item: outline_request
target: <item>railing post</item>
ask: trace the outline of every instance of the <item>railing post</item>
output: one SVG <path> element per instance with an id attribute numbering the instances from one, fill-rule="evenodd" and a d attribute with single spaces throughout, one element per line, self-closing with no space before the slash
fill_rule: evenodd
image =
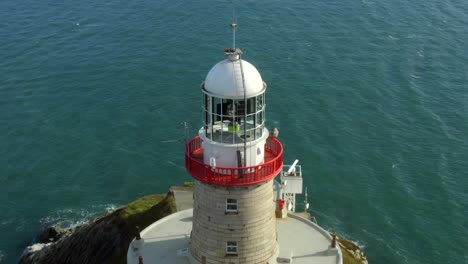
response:
<path id="1" fill-rule="evenodd" d="M 333 233 L 332 235 L 331 233 L 332 239 L 331 247 L 333 248 L 336 248 L 336 236 L 337 238 L 336 234 Z"/>

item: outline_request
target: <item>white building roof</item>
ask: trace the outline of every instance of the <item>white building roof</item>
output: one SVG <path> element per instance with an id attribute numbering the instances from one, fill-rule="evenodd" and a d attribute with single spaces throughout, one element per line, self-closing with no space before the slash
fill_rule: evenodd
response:
<path id="1" fill-rule="evenodd" d="M 209 72 L 205 80 L 204 87 L 206 92 L 214 96 L 229 99 L 244 99 L 244 85 L 242 79 L 242 72 L 245 83 L 245 95 L 247 98 L 259 95 L 263 92 L 266 87 L 262 79 L 260 74 L 254 66 L 245 60 L 237 59 L 225 59 L 214 66 Z M 241 70 L 241 63 L 242 65 L 242 71 Z"/>
<path id="2" fill-rule="evenodd" d="M 328 249 L 331 242 L 331 236 L 319 226 L 308 220 L 294 214 L 285 219 L 278 219 L 277 223 L 278 239 L 280 252 L 277 258 L 291 258 L 293 264 L 342 264 L 342 257 L 340 249 Z M 187 209 L 168 216 L 156 222 L 149 226 L 141 232 L 141 237 L 145 240 L 142 252 L 145 264 L 151 263 L 166 264 L 186 264 L 195 263 L 188 251 L 192 226 L 193 209 Z M 131 244 L 127 256 L 127 264 L 138 264 L 138 256 L 134 255 Z"/>

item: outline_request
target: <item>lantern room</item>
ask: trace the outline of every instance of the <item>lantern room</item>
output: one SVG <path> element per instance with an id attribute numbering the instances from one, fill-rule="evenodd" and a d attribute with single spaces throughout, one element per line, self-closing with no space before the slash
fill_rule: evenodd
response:
<path id="1" fill-rule="evenodd" d="M 208 74 L 205 81 L 202 85 L 202 90 L 204 94 L 203 104 L 204 116 L 204 128 L 201 136 L 209 140 L 216 142 L 230 144 L 235 144 L 254 141 L 261 139 L 267 131 L 264 131 L 265 113 L 265 96 L 266 85 L 263 81 L 259 73 L 253 65 L 245 61 L 241 61 L 239 56 L 240 50 L 226 49 L 227 59 L 220 62 L 213 67 Z"/>
<path id="2" fill-rule="evenodd" d="M 264 127 L 265 116 L 264 109 L 264 93 L 257 96 L 246 99 L 230 99 L 218 97 L 205 93 L 204 96 L 204 132 L 207 139 L 217 142 L 234 144 L 252 141 L 262 138 Z"/>
<path id="3" fill-rule="evenodd" d="M 203 182 L 213 184 L 237 186 L 255 184 L 270 180 L 280 172 L 282 167 L 283 149 L 281 144 L 275 137 L 270 137 L 269 132 L 265 125 L 265 94 L 267 86 L 254 66 L 248 62 L 241 59 L 242 51 L 238 49 L 225 49 L 226 59 L 214 65 L 207 75 L 205 81 L 201 86 L 203 97 L 203 126 L 199 131 L 199 136 L 188 142 L 186 150 L 186 168 L 194 178 Z"/>

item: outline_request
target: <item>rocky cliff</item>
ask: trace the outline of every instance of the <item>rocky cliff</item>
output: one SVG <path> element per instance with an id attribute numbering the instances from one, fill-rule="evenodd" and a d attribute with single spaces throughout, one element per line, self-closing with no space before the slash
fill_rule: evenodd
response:
<path id="1" fill-rule="evenodd" d="M 20 260 L 20 264 L 60 264 L 64 263 L 71 264 L 97 264 L 110 263 L 122 264 L 126 263 L 126 256 L 129 244 L 136 235 L 136 225 L 143 229 L 154 222 L 177 211 L 175 197 L 170 191 L 167 195 L 150 195 L 139 199 L 87 224 L 83 225 L 71 230 L 63 230 L 52 227 L 45 230 L 38 238 L 38 243 L 27 248 Z M 343 264 L 367 264 L 367 260 L 360 248 L 353 242 L 338 238 L 338 242 L 343 254 Z M 190 188 L 187 184 L 181 188 Z"/>
<path id="2" fill-rule="evenodd" d="M 76 228 L 72 230 L 63 231 L 52 228 L 47 229 L 39 239 L 41 243 L 35 244 L 27 248 L 20 260 L 20 264 L 28 264 L 32 263 L 43 264 L 53 264 L 57 263 L 80 264 L 86 263 L 93 264 L 114 263 L 121 264 L 126 263 L 126 255 L 129 244 L 135 236 L 135 227 L 139 225 L 142 229 L 161 218 L 176 212 L 176 207 L 174 197 L 170 192 L 166 195 L 152 195 L 144 197 L 114 211 L 85 225 Z"/>

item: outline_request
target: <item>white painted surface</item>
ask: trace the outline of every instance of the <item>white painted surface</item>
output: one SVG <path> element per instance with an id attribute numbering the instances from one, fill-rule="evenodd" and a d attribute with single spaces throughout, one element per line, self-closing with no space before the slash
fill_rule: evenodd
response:
<path id="1" fill-rule="evenodd" d="M 213 141 L 206 138 L 203 128 L 198 132 L 203 141 L 202 146 L 204 150 L 204 164 L 211 164 L 211 159 L 214 158 L 215 160 L 216 166 L 222 167 L 237 168 L 238 166 L 237 151 L 241 151 L 243 158 L 244 152 L 244 143 L 236 144 L 225 144 Z M 243 164 L 244 167 L 251 166 L 255 166 L 260 164 L 264 162 L 264 147 L 269 134 L 268 130 L 264 129 L 263 135 L 260 139 L 253 141 L 247 142 L 246 146 L 247 154 L 246 163 L 248 164 Z"/>
<path id="2" fill-rule="evenodd" d="M 303 185 L 302 170 L 300 165 L 297 165 L 298 160 L 296 160 L 293 165 L 289 166 L 290 165 L 284 165 L 283 167 L 283 171 L 281 174 L 281 181 L 283 184 L 283 193 L 300 194 L 302 194 L 303 190 Z M 287 182 L 287 184 L 284 183 Z"/>
<path id="3" fill-rule="evenodd" d="M 302 194 L 303 185 L 303 181 L 302 177 L 294 176 L 282 176 L 281 179 L 283 182 L 283 183 L 287 182 L 287 184 L 283 184 L 283 192 L 286 193 Z"/>
<path id="4" fill-rule="evenodd" d="M 154 223 L 146 228 L 141 232 L 141 236 L 145 241 L 144 247 L 142 251 L 144 262 L 146 264 L 158 263 L 159 264 L 188 264 L 190 263 L 187 257 L 182 256 L 178 253 L 182 249 L 189 248 L 190 234 L 192 227 L 192 221 L 193 209 L 188 209 L 170 215 Z M 127 254 L 127 263 L 132 264 L 138 264 L 138 256 L 135 256 L 130 248 Z"/>
<path id="5" fill-rule="evenodd" d="M 256 96 L 263 92 L 266 87 L 259 72 L 253 65 L 246 61 L 240 60 L 232 61 L 228 59 L 225 59 L 214 66 L 209 72 L 205 80 L 204 86 L 206 91 L 207 92 L 215 96 L 228 99 L 244 99 L 244 90 L 242 80 L 242 76 L 240 64 L 242 62 L 242 66 L 246 88 L 245 95 L 247 98 Z"/>
<path id="6" fill-rule="evenodd" d="M 329 249 L 332 238 L 330 234 L 319 226 L 309 220 L 293 214 L 289 214 L 287 219 L 277 219 L 278 240 L 280 245 L 280 250 L 279 257 L 292 257 L 292 263 L 297 264 L 342 264 L 342 256 L 340 250 Z"/>
<path id="7" fill-rule="evenodd" d="M 294 215 L 290 215 L 287 219 L 277 221 L 278 239 L 280 252 L 278 257 L 287 258 L 292 258 L 293 264 L 342 264 L 342 256 L 340 250 L 329 250 L 329 246 L 332 238 L 327 232 L 307 219 Z M 155 263 L 162 264 L 189 264 L 189 257 L 180 254 L 181 250 L 189 247 L 189 239 L 192 226 L 192 219 L 193 209 L 188 209 L 171 215 L 154 223 L 142 231 L 141 235 L 145 242 L 143 251 L 144 263 L 149 264 Z M 137 264 L 138 260 L 132 257 L 130 249 L 127 255 L 127 262 L 130 264 Z"/>

